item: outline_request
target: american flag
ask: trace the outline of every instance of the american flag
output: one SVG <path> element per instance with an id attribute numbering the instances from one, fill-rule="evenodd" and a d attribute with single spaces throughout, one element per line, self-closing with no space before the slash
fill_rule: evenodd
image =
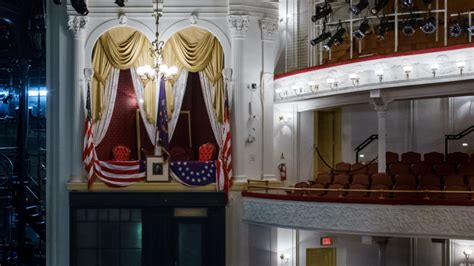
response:
<path id="1" fill-rule="evenodd" d="M 165 80 L 161 78 L 160 83 L 159 100 L 157 118 L 157 123 L 156 127 L 158 132 L 157 133 L 157 141 L 156 145 L 161 147 L 163 154 L 167 155 L 168 153 L 169 144 L 168 125 L 167 103 L 166 98 L 165 84 Z"/>
<path id="2" fill-rule="evenodd" d="M 131 185 L 144 180 L 145 178 L 145 169 L 143 165 L 140 161 L 102 161 L 97 159 L 94 142 L 92 121 L 90 99 L 90 88 L 88 85 L 86 106 L 87 112 L 85 126 L 85 131 L 83 145 L 83 159 L 87 173 L 88 189 L 91 189 L 94 183 L 96 178 L 98 178 L 107 185 L 113 187 L 122 187 Z"/>
<path id="3" fill-rule="evenodd" d="M 223 129 L 223 145 L 221 155 L 222 167 L 224 174 L 225 181 L 224 182 L 224 190 L 227 191 L 232 184 L 232 160 L 231 153 L 232 155 L 231 142 L 230 116 L 229 107 L 227 93 L 225 92 L 224 112 Z"/>
<path id="4" fill-rule="evenodd" d="M 175 178 L 180 182 L 186 185 L 191 186 L 203 186 L 212 183 L 216 182 L 216 174 L 220 171 L 216 170 L 216 161 L 175 161 L 170 163 L 170 167 Z"/>
<path id="5" fill-rule="evenodd" d="M 87 174 L 88 185 L 88 189 L 90 189 L 95 180 L 95 175 L 94 166 L 96 158 L 94 141 L 93 137 L 92 124 L 91 120 L 92 118 L 91 112 L 90 95 L 90 88 L 88 84 L 87 92 L 86 109 L 87 111 L 85 123 L 85 129 L 83 145 L 83 155 L 82 153 L 84 163 Z"/>

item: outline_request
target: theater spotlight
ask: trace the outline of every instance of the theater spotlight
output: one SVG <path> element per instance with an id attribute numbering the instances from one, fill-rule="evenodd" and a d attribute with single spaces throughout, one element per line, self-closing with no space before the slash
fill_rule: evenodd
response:
<path id="1" fill-rule="evenodd" d="M 415 18 L 411 18 L 411 19 L 406 20 L 403 25 L 402 31 L 405 36 L 412 36 L 415 32 L 416 20 Z"/>
<path id="2" fill-rule="evenodd" d="M 326 2 L 323 6 L 317 5 L 316 8 L 316 13 L 311 18 L 312 21 L 315 22 L 321 19 L 326 17 L 331 14 L 332 10 L 332 9 L 329 3 Z"/>
<path id="3" fill-rule="evenodd" d="M 363 10 L 368 7 L 369 3 L 368 0 L 360 0 L 358 4 L 354 5 L 351 5 L 349 9 L 354 15 L 359 15 L 362 11 Z"/>
<path id="4" fill-rule="evenodd" d="M 381 21 L 380 22 L 380 26 L 379 24 L 377 38 L 379 41 L 383 41 L 385 38 L 385 34 L 390 30 L 390 26 L 391 26 L 388 20 L 388 17 L 382 17 Z"/>
<path id="5" fill-rule="evenodd" d="M 388 4 L 388 0 L 378 0 L 375 5 L 376 6 L 369 11 L 374 15 L 376 15 L 380 10 L 384 9 L 387 4 Z"/>
<path id="6" fill-rule="evenodd" d="M 360 40 L 364 38 L 369 32 L 370 30 L 370 26 L 368 21 L 365 17 L 363 21 L 360 25 L 359 28 L 359 29 L 354 32 L 353 35 L 356 39 Z"/>
<path id="7" fill-rule="evenodd" d="M 474 25 L 469 26 L 467 28 L 467 32 L 468 30 L 469 34 L 474 35 Z"/>
<path id="8" fill-rule="evenodd" d="M 332 46 L 338 46 L 343 43 L 344 40 L 343 37 L 346 31 L 345 28 L 343 28 L 341 23 L 340 22 L 336 31 L 326 44 L 325 43 L 324 48 L 327 50 L 331 50 Z"/>
<path id="9" fill-rule="evenodd" d="M 77 12 L 83 16 L 86 16 L 89 12 L 85 0 L 72 0 L 71 3 L 72 6 L 76 11 Z"/>
<path id="10" fill-rule="evenodd" d="M 331 38 L 331 34 L 330 32 L 326 32 L 325 29 L 324 29 L 322 34 L 315 38 L 310 41 L 312 42 L 310 42 L 312 46 L 314 46 L 326 40 L 327 39 Z"/>
<path id="11" fill-rule="evenodd" d="M 435 32 L 436 32 L 437 27 L 436 26 L 436 21 L 435 17 L 432 16 L 430 11 L 429 10 L 428 16 L 424 19 L 421 27 L 419 28 L 426 34 L 431 34 Z"/>
<path id="12" fill-rule="evenodd" d="M 457 21 L 455 21 L 449 28 L 449 33 L 451 37 L 457 38 L 461 36 L 463 32 L 463 28 L 459 22 Z"/>
<path id="13" fill-rule="evenodd" d="M 401 0 L 401 6 L 406 9 L 410 9 L 413 8 L 414 4 L 414 0 Z"/>
<path id="14" fill-rule="evenodd" d="M 125 5 L 124 4 L 124 0 L 116 0 L 115 3 L 116 4 L 120 7 L 124 7 Z"/>

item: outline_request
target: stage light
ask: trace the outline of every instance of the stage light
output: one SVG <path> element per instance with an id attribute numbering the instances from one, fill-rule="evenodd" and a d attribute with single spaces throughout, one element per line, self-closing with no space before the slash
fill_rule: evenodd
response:
<path id="1" fill-rule="evenodd" d="M 365 18 L 363 22 L 360 24 L 359 29 L 354 32 L 353 35 L 356 39 L 360 40 L 364 38 L 369 32 L 370 30 L 370 26 L 368 20 Z"/>
<path id="2" fill-rule="evenodd" d="M 385 39 L 385 35 L 390 29 L 391 25 L 388 20 L 388 17 L 383 17 L 380 22 L 380 24 L 378 28 L 377 40 L 382 41 Z"/>
<path id="3" fill-rule="evenodd" d="M 360 0 L 358 4 L 354 5 L 351 5 L 349 9 L 354 15 L 359 15 L 362 11 L 363 10 L 368 7 L 369 3 L 368 0 Z"/>
<path id="4" fill-rule="evenodd" d="M 312 21 L 315 22 L 321 19 L 326 17 L 332 13 L 332 9 L 329 3 L 326 2 L 323 6 L 317 5 L 316 8 L 316 13 L 311 18 Z"/>
<path id="5" fill-rule="evenodd" d="M 472 35 L 474 35 L 474 25 L 469 26 L 467 27 L 467 31 Z"/>
<path id="6" fill-rule="evenodd" d="M 432 16 L 430 10 L 428 14 L 428 15 L 424 20 L 421 27 L 419 28 L 426 34 L 431 34 L 435 32 L 436 32 L 437 27 L 436 26 L 436 21 L 435 17 Z"/>
<path id="7" fill-rule="evenodd" d="M 374 15 L 375 15 L 380 11 L 385 8 L 388 3 L 388 0 L 378 0 L 375 5 L 376 6 L 369 11 Z"/>
<path id="8" fill-rule="evenodd" d="M 406 20 L 403 25 L 402 32 L 405 36 L 412 36 L 415 32 L 416 20 L 415 18 L 411 18 L 411 19 Z"/>
<path id="9" fill-rule="evenodd" d="M 323 32 L 322 34 L 315 38 L 310 42 L 312 46 L 314 46 L 321 42 L 325 41 L 327 39 L 331 38 L 331 33 L 329 32 Z"/>
<path id="10" fill-rule="evenodd" d="M 116 4 L 120 7 L 124 7 L 125 5 L 124 4 L 124 0 L 116 0 L 115 3 Z"/>
<path id="11" fill-rule="evenodd" d="M 449 33 L 451 37 L 457 38 L 461 36 L 463 32 L 463 29 L 461 25 L 458 21 L 455 21 L 449 28 Z"/>
<path id="12" fill-rule="evenodd" d="M 414 4 L 414 0 L 401 0 L 401 6 L 404 8 L 409 9 L 413 8 Z"/>
<path id="13" fill-rule="evenodd" d="M 324 46 L 325 50 L 329 50 L 333 47 L 331 46 L 339 46 L 344 41 L 343 37 L 346 31 L 345 28 L 343 28 L 341 23 L 340 23 L 337 28 L 336 32 L 329 40 Z"/>

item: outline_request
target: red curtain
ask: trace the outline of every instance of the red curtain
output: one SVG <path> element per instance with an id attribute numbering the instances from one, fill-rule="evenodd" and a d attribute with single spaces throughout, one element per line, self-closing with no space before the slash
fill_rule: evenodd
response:
<path id="1" fill-rule="evenodd" d="M 97 155 L 99 160 L 113 160 L 112 151 L 113 147 L 117 145 L 125 145 L 131 149 L 131 159 L 137 159 L 136 117 L 136 109 L 138 109 L 138 104 L 132 81 L 130 69 L 120 71 L 116 100 L 112 117 L 109 127 L 105 136 L 101 143 L 96 148 Z M 150 141 L 142 121 L 140 118 L 140 133 L 141 147 L 148 151 L 153 151 L 153 145 Z"/>

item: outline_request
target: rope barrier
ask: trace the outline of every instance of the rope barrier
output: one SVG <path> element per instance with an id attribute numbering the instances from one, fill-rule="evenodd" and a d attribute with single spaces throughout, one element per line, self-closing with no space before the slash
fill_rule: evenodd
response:
<path id="1" fill-rule="evenodd" d="M 315 145 L 314 144 L 314 149 L 315 149 L 318 155 L 318 156 L 321 160 L 326 166 L 327 167 L 332 171 L 330 172 L 351 172 L 349 171 L 344 171 L 338 170 L 329 165 L 323 157 L 320 152 L 318 147 Z M 370 165 L 378 159 L 378 157 L 376 157 L 373 159 L 368 163 L 362 167 L 359 167 L 361 168 L 350 170 L 353 171 L 357 171 L 366 168 L 370 167 L 368 166 Z"/>

